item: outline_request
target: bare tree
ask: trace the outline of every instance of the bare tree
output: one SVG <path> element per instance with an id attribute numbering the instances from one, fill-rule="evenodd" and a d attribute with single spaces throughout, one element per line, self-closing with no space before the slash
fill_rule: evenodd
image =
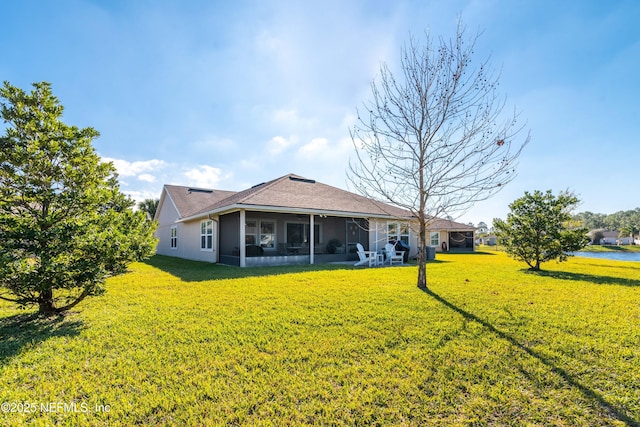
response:
<path id="1" fill-rule="evenodd" d="M 474 203 L 489 198 L 515 177 L 515 161 L 529 140 L 528 133 L 519 144 L 515 140 L 525 127 L 517 122 L 518 113 L 504 114 L 506 98 L 498 94 L 498 74 L 490 70 L 488 58 L 474 67 L 472 61 L 475 45 L 480 33 L 467 39 L 465 28 L 459 21 L 455 37 L 449 41 L 439 37 L 436 41 L 426 32 L 424 45 L 412 38 L 401 50 L 401 72 L 396 76 L 385 63 L 381 64 L 379 77 L 371 83 L 372 100 L 364 103 L 364 115 L 359 111 L 356 125 L 350 131 L 356 154 L 351 160 L 346 174 L 358 193 L 408 209 L 419 220 L 418 241 L 422 250 L 426 244 L 426 230 L 434 217 L 465 213 Z M 420 249 L 418 256 L 418 287 L 426 289 L 426 253 Z"/>

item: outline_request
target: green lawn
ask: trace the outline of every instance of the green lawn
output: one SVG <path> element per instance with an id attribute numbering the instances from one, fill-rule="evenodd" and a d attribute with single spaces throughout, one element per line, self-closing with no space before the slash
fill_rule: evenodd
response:
<path id="1" fill-rule="evenodd" d="M 534 274 L 500 252 L 466 255 L 438 254 L 438 260 L 427 266 L 431 293 L 416 288 L 416 267 L 357 269 L 342 266 L 241 269 L 158 257 L 132 266 L 130 273 L 108 281 L 106 294 L 87 300 L 66 317 L 42 320 L 0 302 L 0 402 L 7 402 L 0 413 L 0 425 L 358 425 L 538 425 L 543 426 L 640 425 L 640 264 L 579 258 L 560 264 L 546 263 L 547 272 Z"/>

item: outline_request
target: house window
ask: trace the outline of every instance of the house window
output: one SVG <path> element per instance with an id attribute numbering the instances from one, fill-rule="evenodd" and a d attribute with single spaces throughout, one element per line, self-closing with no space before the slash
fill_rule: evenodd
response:
<path id="1" fill-rule="evenodd" d="M 245 245 L 258 245 L 265 249 L 275 249 L 276 245 L 275 221 L 267 220 L 246 220 L 245 225 Z"/>
<path id="2" fill-rule="evenodd" d="M 402 241 L 409 244 L 409 223 L 388 223 L 387 233 L 388 241 Z"/>
<path id="3" fill-rule="evenodd" d="M 206 251 L 213 251 L 213 220 L 206 220 L 201 222 L 201 231 L 200 235 L 201 245 L 201 250 Z"/>
<path id="4" fill-rule="evenodd" d="M 438 232 L 430 232 L 430 246 L 439 246 L 440 242 L 440 233 Z"/>
<path id="5" fill-rule="evenodd" d="M 170 230 L 170 248 L 173 249 L 177 249 L 177 226 L 172 226 Z"/>
<path id="6" fill-rule="evenodd" d="M 276 244 L 275 225 L 275 221 L 260 221 L 260 247 L 268 249 L 274 249 Z"/>
<path id="7" fill-rule="evenodd" d="M 245 245 L 257 245 L 257 221 L 253 220 L 247 220 L 245 223 Z"/>
<path id="8" fill-rule="evenodd" d="M 309 244 L 310 240 L 310 225 L 302 223 L 286 223 L 286 240 L 289 245 L 297 246 L 301 246 L 303 244 Z M 322 241 L 320 234 L 320 224 L 314 224 L 314 240 L 316 243 Z"/>

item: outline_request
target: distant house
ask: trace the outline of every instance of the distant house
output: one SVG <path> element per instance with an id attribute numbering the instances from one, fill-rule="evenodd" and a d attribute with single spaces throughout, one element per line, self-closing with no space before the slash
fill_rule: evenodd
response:
<path id="1" fill-rule="evenodd" d="M 446 219 L 434 218 L 430 223 L 428 227 L 428 237 L 427 242 L 429 246 L 435 246 L 437 251 L 469 252 L 474 251 L 475 234 L 476 228 L 472 226 Z"/>
<path id="2" fill-rule="evenodd" d="M 599 241 L 593 243 L 604 245 L 631 245 L 635 243 L 633 238 L 628 236 L 629 237 L 620 237 L 620 231 L 600 231 L 601 237 Z"/>
<path id="3" fill-rule="evenodd" d="M 497 243 L 497 236 L 494 234 L 490 234 L 485 236 L 481 238 L 481 240 L 484 245 L 493 246 L 495 246 Z"/>
<path id="4" fill-rule="evenodd" d="M 618 238 L 617 243 L 619 245 L 632 245 L 634 244 L 634 240 L 632 236 L 631 238 L 630 236 L 628 237 L 622 237 Z"/>
<path id="5" fill-rule="evenodd" d="M 366 250 L 381 251 L 388 241 L 402 241 L 410 246 L 410 256 L 416 256 L 418 248 L 415 218 L 408 211 L 296 175 L 290 174 L 238 192 L 171 185 L 164 186 L 155 218 L 159 224 L 156 235 L 159 240 L 157 254 L 216 263 L 243 266 L 314 263 L 357 260 L 356 244 L 361 243 Z M 428 243 L 439 250 L 474 251 L 474 228 L 452 221 L 434 218 L 428 232 Z"/>
<path id="6" fill-rule="evenodd" d="M 600 234 L 600 238 L 598 242 L 594 242 L 595 244 L 608 245 L 616 245 L 618 240 L 619 232 L 617 231 L 601 231 Z"/>

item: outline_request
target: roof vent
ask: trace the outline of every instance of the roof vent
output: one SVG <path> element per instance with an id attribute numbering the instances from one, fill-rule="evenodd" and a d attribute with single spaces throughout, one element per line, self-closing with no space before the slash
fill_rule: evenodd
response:
<path id="1" fill-rule="evenodd" d="M 261 186 L 265 184 L 265 182 L 263 182 L 252 186 L 251 188 L 255 188 Z"/>
<path id="2" fill-rule="evenodd" d="M 298 177 L 293 176 L 289 176 L 289 179 L 293 181 L 307 183 L 311 184 L 315 184 L 316 182 L 315 180 Z"/>
<path id="3" fill-rule="evenodd" d="M 213 190 L 207 189 L 193 188 L 189 188 L 188 191 L 188 193 L 205 193 L 209 194 L 213 193 Z"/>

